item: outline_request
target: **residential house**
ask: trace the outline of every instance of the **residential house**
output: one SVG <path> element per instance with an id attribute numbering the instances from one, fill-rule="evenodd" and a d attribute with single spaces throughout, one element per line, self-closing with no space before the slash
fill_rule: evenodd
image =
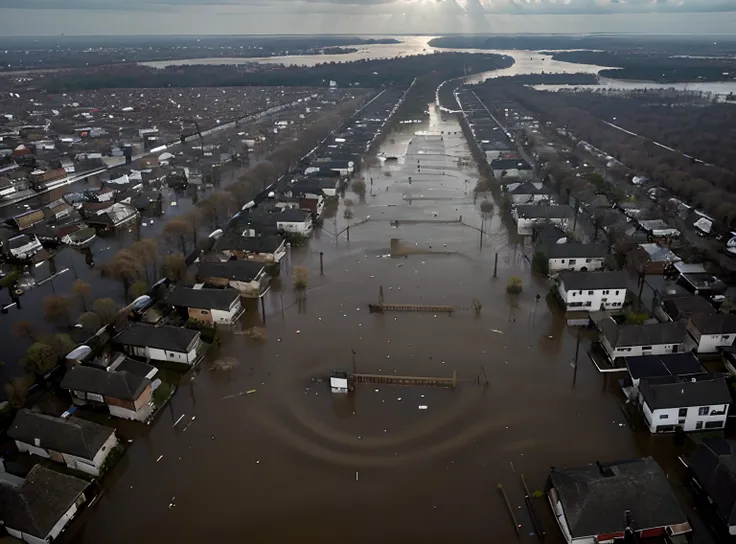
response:
<path id="1" fill-rule="evenodd" d="M 704 495 L 730 535 L 736 535 L 736 441 L 717 438 L 705 438 L 698 443 L 695 451 L 687 458 L 687 463 L 691 471 L 696 490 Z"/>
<path id="2" fill-rule="evenodd" d="M 572 212 L 569 206 L 557 205 L 531 204 L 516 206 L 512 211 L 512 215 L 517 225 L 517 232 L 521 235 L 531 235 L 534 225 L 542 223 L 548 223 L 560 225 L 566 227 L 569 221 L 572 216 Z"/>
<path id="3" fill-rule="evenodd" d="M 491 160 L 490 166 L 493 172 L 494 177 L 499 180 L 505 177 L 512 178 L 531 179 L 533 176 L 533 171 L 531 166 L 524 159 L 516 158 L 510 158 L 506 159 L 502 158 Z"/>
<path id="4" fill-rule="evenodd" d="M 153 391 L 151 379 L 147 375 L 155 376 L 156 368 L 145 365 L 151 370 L 145 375 L 118 369 L 106 370 L 92 366 L 74 365 L 66 373 L 61 383 L 62 388 L 70 391 L 74 403 L 78 405 L 93 404 L 101 404 L 107 406 L 111 416 L 140 421 L 146 421 L 154 411 L 152 397 Z"/>
<path id="5" fill-rule="evenodd" d="M 89 225 L 103 230 L 120 227 L 132 221 L 136 220 L 139 216 L 138 210 L 132 205 L 121 202 L 109 202 L 105 203 L 85 203 L 83 208 L 84 212 L 85 220 Z"/>
<path id="6" fill-rule="evenodd" d="M 641 274 L 650 275 L 662 275 L 667 273 L 675 263 L 682 259 L 669 249 L 653 243 L 647 243 L 645 244 L 640 244 L 625 255 L 628 263 Z"/>
<path id="7" fill-rule="evenodd" d="M 537 247 L 545 247 L 552 244 L 563 244 L 568 242 L 568 233 L 556 225 L 543 223 L 532 226 L 532 240 Z"/>
<path id="8" fill-rule="evenodd" d="M 713 301 L 719 301 L 723 300 L 723 296 L 727 289 L 726 284 L 713 274 L 706 272 L 694 272 L 692 273 L 686 272 L 680 274 L 677 280 L 678 283 L 694 294 L 703 296 Z"/>
<path id="9" fill-rule="evenodd" d="M 79 510 L 90 498 L 87 494 L 90 483 L 80 478 L 37 464 L 30 471 L 24 479 L 13 477 L 5 472 L 0 480 L 0 523 L 10 536 L 30 544 L 44 544 L 55 541 L 77 514 Z"/>
<path id="10" fill-rule="evenodd" d="M 557 272 L 562 270 L 581 271 L 596 271 L 603 268 L 604 260 L 609 254 L 609 249 L 606 245 L 598 244 L 583 243 L 571 242 L 572 243 L 550 244 L 545 247 L 541 247 L 537 250 L 544 254 L 549 260 L 549 269 L 550 273 Z"/>
<path id="11" fill-rule="evenodd" d="M 204 288 L 199 284 L 192 288 L 180 286 L 175 287 L 168 298 L 168 303 L 176 307 L 186 309 L 188 317 L 193 320 L 210 324 L 221 324 L 232 325 L 238 320 L 244 311 L 240 299 L 240 293 L 237 289 L 226 288 L 222 289 L 214 288 Z"/>
<path id="12" fill-rule="evenodd" d="M 230 260 L 225 262 L 204 262 L 200 263 L 197 275 L 201 282 L 218 287 L 232 287 L 240 292 L 245 298 L 259 298 L 267 292 L 269 285 L 269 280 L 262 262 Z"/>
<path id="13" fill-rule="evenodd" d="M 731 400 L 731 396 L 725 377 L 719 374 L 702 373 L 697 375 L 660 377 L 642 379 L 639 385 L 639 404 L 651 433 L 666 433 L 681 430 L 687 432 L 720 429 L 725 426 Z"/>
<path id="14" fill-rule="evenodd" d="M 103 464 L 118 442 L 114 429 L 74 417 L 64 418 L 47 415 L 22 409 L 17 414 L 7 431 L 8 436 L 14 440 L 19 451 L 29 453 L 61 463 L 72 469 L 81 471 L 95 476 L 99 475 Z"/>
<path id="15" fill-rule="evenodd" d="M 319 194 L 318 191 L 322 192 L 326 198 L 337 198 L 340 184 L 339 178 L 331 177 L 310 177 L 294 181 L 286 190 L 287 194 L 290 192 L 296 193 L 300 191 L 311 194 Z"/>
<path id="16" fill-rule="evenodd" d="M 550 200 L 550 192 L 540 183 L 522 182 L 524 183 L 513 183 L 506 186 L 505 193 L 511 200 L 512 204 L 516 206 L 520 205 L 537 203 Z"/>
<path id="17" fill-rule="evenodd" d="M 704 370 L 696 356 L 690 352 L 653 355 L 625 357 L 625 365 L 628 371 L 630 384 L 637 392 L 642 379 L 647 379 L 677 376 L 682 377 L 689 377 L 695 375 L 702 374 Z M 633 396 L 627 393 L 627 397 L 633 400 Z"/>
<path id="18" fill-rule="evenodd" d="M 649 236 L 650 240 L 666 240 L 680 237 L 680 232 L 678 229 L 671 227 L 664 221 L 660 219 L 655 219 L 653 220 L 642 220 L 638 221 L 639 227 Z"/>
<path id="19" fill-rule="evenodd" d="M 0 176 L 0 199 L 4 199 L 10 197 L 16 193 L 17 189 L 15 183 L 9 177 L 5 176 Z"/>
<path id="20" fill-rule="evenodd" d="M 35 235 L 21 234 L 8 239 L 7 248 L 11 256 L 22 260 L 27 259 L 32 257 L 42 249 L 42 245 L 37 236 Z"/>
<path id="21" fill-rule="evenodd" d="M 634 357 L 648 355 L 660 355 L 685 351 L 686 330 L 687 322 L 683 321 L 645 324 L 641 325 L 619 325 L 610 316 L 598 322 L 600 334 L 600 343 L 610 361 L 614 362 L 623 357 Z"/>
<path id="22" fill-rule="evenodd" d="M 148 361 L 177 363 L 191 366 L 197 364 L 201 357 L 200 353 L 201 341 L 199 331 L 173 326 L 157 326 L 141 323 L 133 323 L 113 338 L 113 342 L 130 355 L 144 358 Z"/>
<path id="23" fill-rule="evenodd" d="M 628 529 L 645 542 L 647 538 L 660 538 L 664 536 L 685 535 L 691 532 L 691 528 L 665 473 L 652 458 L 647 458 L 604 463 L 598 462 L 578 468 L 555 468 L 550 472 L 546 487 L 548 500 L 563 536 L 568 544 L 589 544 L 611 542 L 624 539 Z"/>
<path id="24" fill-rule="evenodd" d="M 45 221 L 46 219 L 45 215 L 42 209 L 36 209 L 34 210 L 30 210 L 15 216 L 11 219 L 7 221 L 10 225 L 16 227 L 19 231 L 23 231 Z"/>
<path id="25" fill-rule="evenodd" d="M 706 315 L 715 314 L 716 310 L 708 300 L 698 295 L 689 295 L 687 296 L 677 296 L 663 300 L 661 306 L 664 314 L 665 320 L 672 321 L 676 321 L 682 319 L 688 319 L 693 315 L 699 314 Z"/>
<path id="26" fill-rule="evenodd" d="M 583 310 L 588 311 L 597 311 L 605 309 L 621 309 L 625 301 L 627 289 L 627 282 L 625 274 L 620 271 L 598 272 L 582 272 L 560 271 L 558 278 L 558 293 L 565 307 L 569 311 Z"/>
<path id="27" fill-rule="evenodd" d="M 282 209 L 280 213 L 276 213 L 276 226 L 279 231 L 289 233 L 307 236 L 312 232 L 313 226 L 313 220 L 310 212 L 299 209 L 287 209 Z"/>
<path id="28" fill-rule="evenodd" d="M 249 237 L 241 236 L 236 232 L 228 232 L 216 242 L 214 249 L 230 258 L 259 262 L 267 266 L 267 271 L 272 275 L 278 275 L 280 262 L 286 253 L 285 241 L 281 236 L 273 235 Z"/>
<path id="29" fill-rule="evenodd" d="M 732 346 L 736 337 L 736 315 L 731 314 L 727 314 L 709 313 L 711 314 L 697 314 L 691 315 L 687 328 L 688 338 L 687 346 L 699 354 L 714 354 L 719 352 L 719 348 Z"/>

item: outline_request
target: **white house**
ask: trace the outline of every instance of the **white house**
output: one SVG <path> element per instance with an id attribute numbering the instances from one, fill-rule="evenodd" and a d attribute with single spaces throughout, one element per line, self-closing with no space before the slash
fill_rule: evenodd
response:
<path id="1" fill-rule="evenodd" d="M 50 459 L 63 464 L 72 469 L 81 471 L 96 476 L 100 474 L 100 470 L 105 460 L 118 443 L 114 429 L 74 417 L 64 418 L 51 416 L 24 409 L 19 411 L 7 432 L 8 436 L 15 441 L 18 450 Z"/>
<path id="2" fill-rule="evenodd" d="M 603 268 L 604 261 L 609 253 L 609 249 L 606 245 L 600 244 L 583 243 L 571 242 L 573 243 L 551 244 L 540 248 L 539 252 L 543 253 L 549 260 L 549 272 L 552 273 L 564 270 L 579 271 L 596 271 Z"/>
<path id="3" fill-rule="evenodd" d="M 21 259 L 26 259 L 32 257 L 43 247 L 36 235 L 20 234 L 13 237 L 8 240 L 8 248 L 11 255 L 16 258 Z"/>
<path id="4" fill-rule="evenodd" d="M 728 347 L 733 345 L 736 338 L 736 315 L 728 314 L 695 314 L 691 316 L 687 328 L 688 338 L 686 343 L 690 349 L 694 349 L 698 354 L 711 353 L 717 353 L 720 347 Z"/>
<path id="5" fill-rule="evenodd" d="M 627 281 L 624 272 L 619 271 L 599 272 L 583 272 L 561 271 L 558 276 L 558 293 L 567 311 L 598 311 L 604 309 L 620 309 L 625 302 Z"/>
<path id="6" fill-rule="evenodd" d="M 696 450 L 687 458 L 687 463 L 694 477 L 694 483 L 704 491 L 717 514 L 731 536 L 736 536 L 736 504 L 731 493 L 723 490 L 733 490 L 736 486 L 736 441 L 719 438 L 704 438 L 699 441 Z"/>
<path id="7" fill-rule="evenodd" d="M 0 522 L 11 537 L 31 544 L 46 544 L 57 539 L 88 499 L 86 492 L 90 484 L 85 480 L 36 464 L 23 480 L 3 472 L 0 479 Z"/>
<path id="8" fill-rule="evenodd" d="M 550 192 L 540 183 L 522 182 L 524 183 L 512 183 L 507 185 L 504 192 L 511 198 L 513 205 L 531 204 L 550 200 Z"/>
<path id="9" fill-rule="evenodd" d="M 639 388 L 641 410 L 651 433 L 660 433 L 673 432 L 679 429 L 687 432 L 720 429 L 725 427 L 731 399 L 729 389 L 723 376 L 708 374 L 700 374 L 689 378 L 673 377 L 642 379 Z"/>
<path id="10" fill-rule="evenodd" d="M 278 230 L 280 231 L 307 236 L 312 232 L 313 226 L 313 222 L 311 213 L 305 210 L 289 208 L 284 208 L 281 212 L 277 214 L 276 225 Z"/>
<path id="11" fill-rule="evenodd" d="M 619 325 L 610 316 L 598 322 L 600 334 L 600 343 L 607 356 L 612 362 L 621 357 L 632 357 L 685 352 L 686 325 L 685 321 L 646 324 L 642 325 Z"/>
<path id="12" fill-rule="evenodd" d="M 524 159 L 516 158 L 511 158 L 507 159 L 503 158 L 498 158 L 491 161 L 490 166 L 496 179 L 500 179 L 504 177 L 514 178 L 531 179 L 533 176 L 533 172 L 532 168 Z"/>
<path id="13" fill-rule="evenodd" d="M 204 288 L 201 284 L 197 284 L 193 288 L 178 286 L 169 294 L 168 303 L 177 307 L 186 308 L 190 319 L 211 324 L 220 324 L 231 325 L 237 321 L 244 312 L 240 299 L 240 293 L 237 289 L 227 288 L 222 289 L 216 288 Z"/>
<path id="14" fill-rule="evenodd" d="M 529 204 L 516 206 L 512 211 L 512 216 L 517 224 L 517 233 L 524 236 L 532 234 L 533 227 L 541 223 L 546 223 L 567 226 L 569 220 L 572 216 L 572 211 L 569 206 L 559 205 Z"/>
<path id="15" fill-rule="evenodd" d="M 122 350 L 128 354 L 144 358 L 148 361 L 177 363 L 191 366 L 199 362 L 200 358 L 199 350 L 201 342 L 199 331 L 173 326 L 155 326 L 142 323 L 133 323 L 114 337 L 113 342 L 120 346 Z"/>
<path id="16" fill-rule="evenodd" d="M 224 288 L 229 286 L 237 290 L 246 298 L 259 298 L 265 294 L 269 287 L 270 279 L 266 272 L 265 264 L 254 261 L 230 260 L 223 262 L 204 262 L 200 263 L 197 274 L 200 281 L 209 285 Z"/>

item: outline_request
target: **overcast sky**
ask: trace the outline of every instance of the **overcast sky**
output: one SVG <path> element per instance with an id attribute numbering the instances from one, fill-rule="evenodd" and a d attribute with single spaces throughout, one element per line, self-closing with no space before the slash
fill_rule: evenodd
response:
<path id="1" fill-rule="evenodd" d="M 391 34 L 422 33 L 426 34 L 487 32 L 500 33 L 581 33 L 598 32 L 730 34 L 736 33 L 736 0 L 0 0 L 0 35 L 34 34 L 56 35 L 167 34 L 336 34 L 374 33 Z"/>

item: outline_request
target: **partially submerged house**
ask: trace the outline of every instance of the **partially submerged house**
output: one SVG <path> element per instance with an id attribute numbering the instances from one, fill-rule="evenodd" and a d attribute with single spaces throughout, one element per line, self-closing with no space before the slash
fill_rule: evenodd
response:
<path id="1" fill-rule="evenodd" d="M 736 535 L 736 441 L 717 438 L 705 438 L 698 443 L 697 447 L 687 460 L 697 490 L 705 496 L 724 525 L 729 535 Z"/>
<path id="2" fill-rule="evenodd" d="M 609 249 L 606 245 L 572 242 L 559 244 L 557 243 L 537 247 L 537 251 L 545 255 L 549 261 L 549 270 L 551 274 L 562 270 L 583 271 L 596 271 L 602 269 L 605 258 L 609 255 Z"/>
<path id="3" fill-rule="evenodd" d="M 688 319 L 695 314 L 706 315 L 715 314 L 716 310 L 708 300 L 698 295 L 690 295 L 686 296 L 677 296 L 663 300 L 661 304 L 666 320 L 675 321 L 682 319 Z"/>
<path id="4" fill-rule="evenodd" d="M 113 338 L 113 342 L 117 345 L 126 353 L 157 363 L 164 362 L 177 363 L 191 366 L 197 364 L 201 358 L 200 350 L 201 342 L 199 331 L 173 326 L 155 326 L 142 323 L 133 323 Z"/>
<path id="5" fill-rule="evenodd" d="M 240 299 L 240 291 L 230 288 L 204 288 L 199 284 L 193 287 L 176 286 L 167 299 L 168 303 L 173 306 L 185 309 L 189 319 L 210 324 L 220 324 L 233 325 L 244 312 Z"/>
<path id="6" fill-rule="evenodd" d="M 111 416 L 140 421 L 146 421 L 154 411 L 152 382 L 149 377 L 155 376 L 157 370 L 149 365 L 145 365 L 150 371 L 145 374 L 123 370 L 107 370 L 92 366 L 80 365 L 73 365 L 66 373 L 61 383 L 61 387 L 71 393 L 73 401 L 76 405 L 95 404 L 107 406 Z"/>
<path id="7" fill-rule="evenodd" d="M 98 476 L 105 460 L 118 443 L 114 429 L 74 417 L 66 418 L 56 417 L 22 409 L 17 414 L 7 431 L 8 436 L 14 440 L 19 451 L 37 455 L 64 464 L 69 468 Z"/>
<path id="8" fill-rule="evenodd" d="M 281 236 L 273 235 L 250 237 L 242 236 L 235 232 L 228 232 L 216 242 L 214 249 L 230 258 L 259 262 L 267 265 L 272 275 L 277 275 L 279 271 L 278 266 L 286 253 L 285 241 Z"/>
<path id="9" fill-rule="evenodd" d="M 625 255 L 628 263 L 641 274 L 652 275 L 662 275 L 668 273 L 672 268 L 674 264 L 683 260 L 669 249 L 653 243 L 648 243 L 644 244 L 640 244 L 631 250 Z"/>
<path id="10" fill-rule="evenodd" d="M 619 309 L 623 307 L 627 290 L 627 283 L 625 274 L 621 271 L 599 272 L 579 272 L 563 271 L 559 273 L 557 291 L 567 311 L 598 311 L 604 309 Z"/>
<path id="11" fill-rule="evenodd" d="M 604 463 L 598 462 L 578 468 L 555 468 L 549 474 L 546 490 L 548 500 L 565 541 L 570 544 L 585 544 L 611 542 L 625 538 L 628 529 L 642 540 L 646 538 L 681 535 L 691 533 L 691 528 L 665 473 L 652 458 L 648 458 Z"/>
<path id="12" fill-rule="evenodd" d="M 136 220 L 139 216 L 138 210 L 132 205 L 120 202 L 114 203 L 100 203 L 93 207 L 85 203 L 85 221 L 90 225 L 103 230 L 120 227 L 132 221 Z"/>
<path id="13" fill-rule="evenodd" d="M 87 494 L 90 483 L 80 478 L 53 470 L 37 463 L 30 471 L 24 479 L 9 477 L 6 473 L 0 481 L 0 523 L 10 536 L 30 544 L 48 543 L 56 540 L 77 514 L 80 508 L 91 498 Z"/>
<path id="14" fill-rule="evenodd" d="M 239 291 L 245 298 L 259 298 L 265 294 L 269 287 L 269 280 L 262 262 L 230 260 L 223 262 L 204 262 L 200 263 L 197 274 L 200 281 L 208 285 L 225 288 L 229 286 Z"/>
<path id="15" fill-rule="evenodd" d="M 560 225 L 564 227 L 567 226 L 569 220 L 573 215 L 570 207 L 562 205 L 528 204 L 515 207 L 512 211 L 512 215 L 517 225 L 517 231 L 519 235 L 531 235 L 534 225 L 542 223 L 547 223 Z"/>
<path id="16" fill-rule="evenodd" d="M 711 314 L 697 314 L 691 315 L 687 328 L 688 336 L 688 347 L 695 350 L 699 354 L 713 354 L 718 353 L 720 348 L 729 347 L 733 345 L 736 338 L 736 315 L 728 314 L 709 313 Z"/>
<path id="17" fill-rule="evenodd" d="M 619 325 L 610 317 L 597 322 L 600 333 L 600 343 L 610 361 L 614 362 L 623 357 L 634 357 L 648 355 L 661 355 L 671 353 L 679 353 L 685 351 L 685 344 L 687 323 L 683 321 L 635 325 L 631 324 Z"/>

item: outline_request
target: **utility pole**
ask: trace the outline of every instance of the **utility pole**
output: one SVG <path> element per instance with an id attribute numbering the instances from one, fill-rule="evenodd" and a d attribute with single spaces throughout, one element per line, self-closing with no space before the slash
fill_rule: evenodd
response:
<path id="1" fill-rule="evenodd" d="M 574 386 L 576 383 L 577 374 L 578 366 L 578 360 L 580 344 L 580 330 L 578 327 L 577 338 L 576 349 L 574 365 L 573 384 Z"/>
<path id="2" fill-rule="evenodd" d="M 324 254 L 321 250 L 320 253 L 320 275 L 324 275 L 323 264 L 323 256 Z"/>
<path id="3" fill-rule="evenodd" d="M 498 252 L 495 253 L 494 267 L 493 278 L 497 278 L 498 257 Z"/>
<path id="4" fill-rule="evenodd" d="M 480 245 L 479 249 L 482 250 L 483 244 L 483 236 L 484 232 L 485 218 L 482 218 L 481 226 L 480 231 Z"/>

